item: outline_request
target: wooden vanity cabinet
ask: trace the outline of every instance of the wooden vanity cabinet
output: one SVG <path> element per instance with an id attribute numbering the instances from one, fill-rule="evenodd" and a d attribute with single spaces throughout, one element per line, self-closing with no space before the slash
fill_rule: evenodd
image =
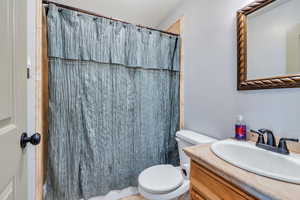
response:
<path id="1" fill-rule="evenodd" d="M 210 170 L 194 161 L 191 161 L 191 171 L 190 178 L 191 182 L 190 189 L 190 199 L 193 200 L 259 200 L 248 194 L 219 176 L 210 171 Z"/>

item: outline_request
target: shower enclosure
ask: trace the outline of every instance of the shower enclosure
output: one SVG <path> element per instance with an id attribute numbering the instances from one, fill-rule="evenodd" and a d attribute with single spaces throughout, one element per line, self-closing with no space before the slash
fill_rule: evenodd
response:
<path id="1" fill-rule="evenodd" d="M 179 127 L 179 80 L 180 64 L 179 59 L 180 39 L 178 35 L 163 32 L 77 11 L 61 6 L 49 4 L 46 17 L 48 42 L 48 49 L 49 70 L 48 75 L 49 93 L 49 111 L 48 120 L 49 124 L 47 161 L 47 175 L 45 187 L 45 199 L 87 199 L 95 196 L 107 194 L 109 191 L 137 185 L 137 176 L 144 169 L 153 165 L 167 163 L 176 165 L 178 161 L 177 148 L 174 136 Z"/>

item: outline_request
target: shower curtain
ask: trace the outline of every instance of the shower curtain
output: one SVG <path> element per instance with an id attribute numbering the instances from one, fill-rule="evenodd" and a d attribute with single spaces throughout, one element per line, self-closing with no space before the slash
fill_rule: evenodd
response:
<path id="1" fill-rule="evenodd" d="M 175 135 L 179 122 L 179 37 L 104 18 L 96 17 L 61 8 L 50 4 L 47 12 L 48 32 L 49 76 L 49 150 L 45 195 L 45 200 L 68 200 L 87 199 L 94 196 L 103 195 L 112 190 L 125 188 L 129 186 L 136 186 L 139 173 L 146 168 L 154 165 L 167 163 L 178 165 L 178 156 Z"/>

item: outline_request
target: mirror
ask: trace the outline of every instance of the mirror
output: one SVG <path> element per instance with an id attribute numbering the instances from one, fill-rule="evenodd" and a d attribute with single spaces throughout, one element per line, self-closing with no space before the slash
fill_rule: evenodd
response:
<path id="1" fill-rule="evenodd" d="M 300 87 L 300 0 L 258 0 L 238 11 L 237 15 L 238 39 L 238 90 L 259 89 L 282 88 Z"/>

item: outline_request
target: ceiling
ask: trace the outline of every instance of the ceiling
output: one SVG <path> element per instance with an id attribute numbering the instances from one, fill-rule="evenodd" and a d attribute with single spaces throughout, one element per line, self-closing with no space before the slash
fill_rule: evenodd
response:
<path id="1" fill-rule="evenodd" d="M 140 24 L 155 27 L 159 25 L 167 16 L 182 0 L 52 0 L 52 1 L 87 10 L 95 12 L 105 16 L 121 19 L 128 22 L 136 24 Z"/>

